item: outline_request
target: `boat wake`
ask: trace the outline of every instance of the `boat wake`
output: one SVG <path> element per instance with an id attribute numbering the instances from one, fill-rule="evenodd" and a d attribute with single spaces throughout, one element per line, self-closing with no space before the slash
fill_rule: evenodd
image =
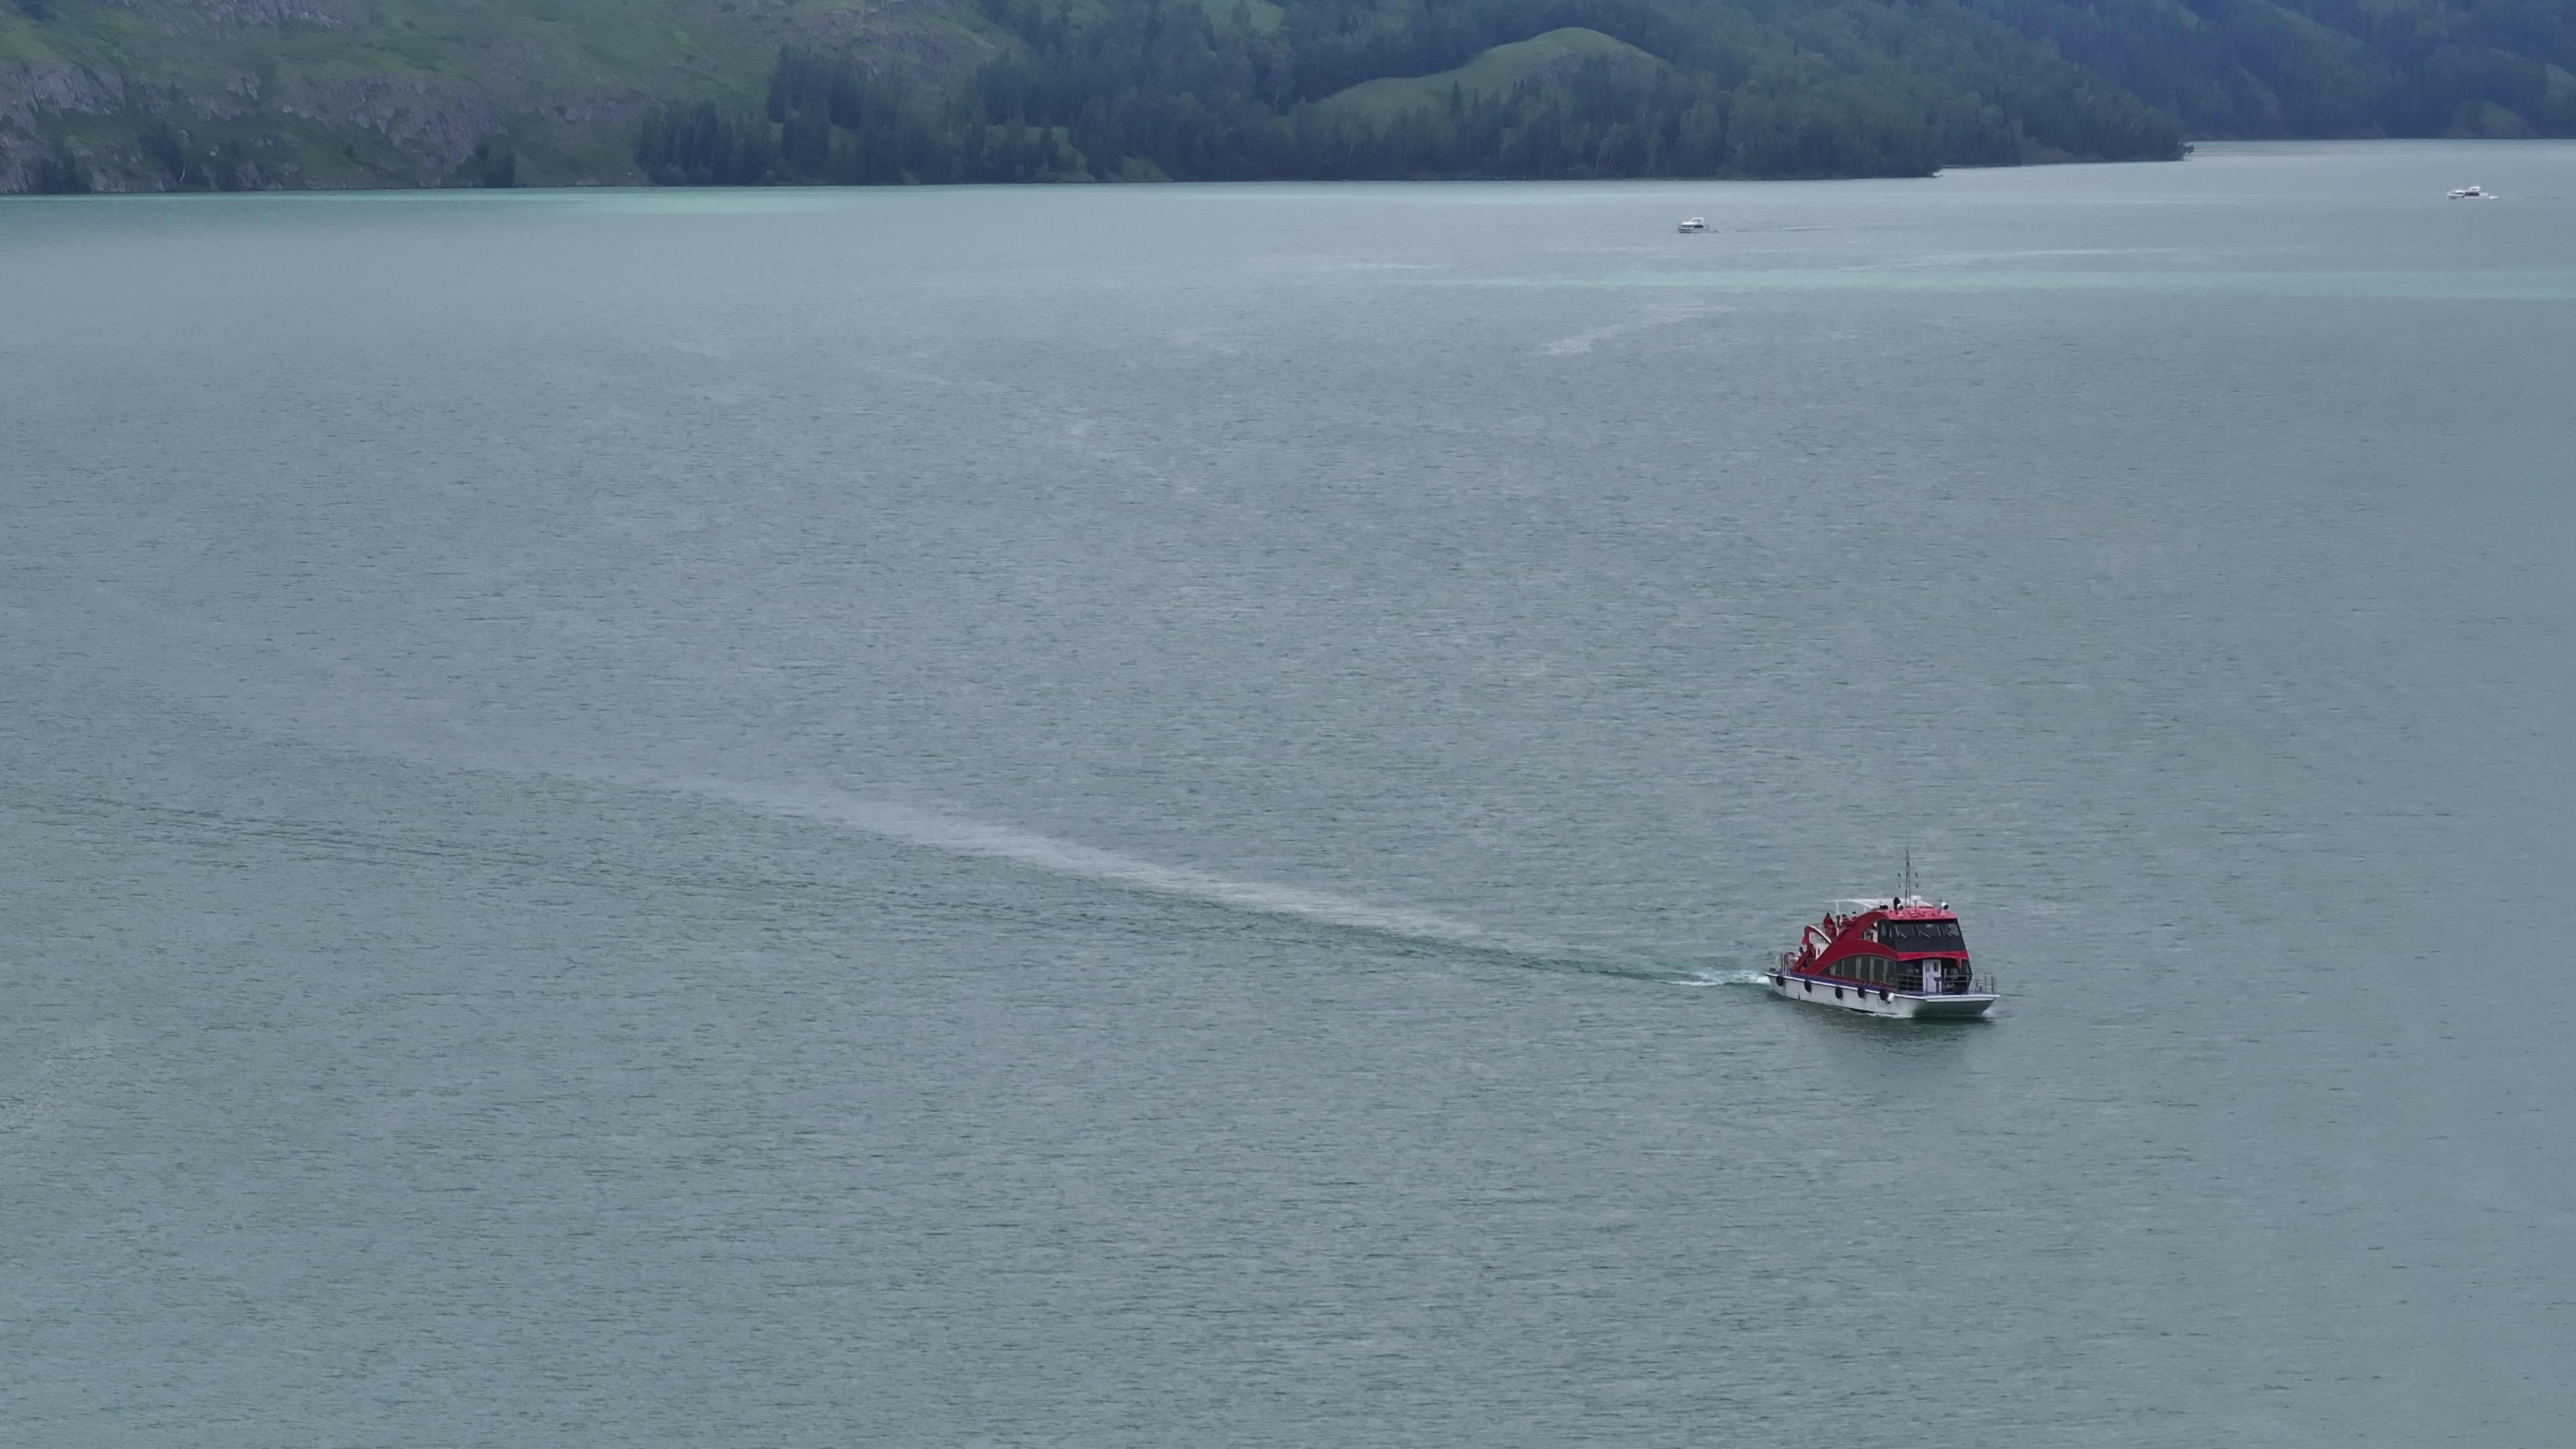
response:
<path id="1" fill-rule="evenodd" d="M 122 1034 L 113 1026 L 98 1026 L 65 1041 L 56 1052 L 41 1061 L 16 1089 L 0 1097 L 0 1146 L 11 1139 L 39 1135 L 57 1126 L 89 1096 L 120 1053 Z"/>
<path id="2" fill-rule="evenodd" d="M 1595 949 L 1504 933 L 1436 913 L 1378 905 L 1316 890 L 1237 879 L 826 788 L 788 788 L 701 777 L 652 781 L 656 786 L 776 815 L 810 820 L 906 844 L 981 859 L 997 860 L 1109 885 L 1249 913 L 1307 922 L 1537 967 L 1611 974 L 1683 984 L 1728 984 L 1756 973 L 1707 971 L 1622 952 Z"/>
<path id="3" fill-rule="evenodd" d="M 1575 356 L 1589 354 L 1596 344 L 1640 330 L 1683 323 L 1701 318 L 1721 309 L 1693 305 L 1663 309 L 1634 319 L 1597 326 L 1544 344 L 1539 350 L 1547 356 Z"/>
<path id="4" fill-rule="evenodd" d="M 1750 970 L 1715 970 L 1695 973 L 1683 979 L 1682 984 L 1698 986 L 1748 986 L 1767 987 L 1769 978 L 1763 972 Z"/>

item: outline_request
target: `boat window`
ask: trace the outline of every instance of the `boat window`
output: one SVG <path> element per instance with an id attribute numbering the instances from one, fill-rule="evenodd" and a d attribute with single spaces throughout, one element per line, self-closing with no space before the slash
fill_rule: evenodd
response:
<path id="1" fill-rule="evenodd" d="M 1846 958 L 1835 967 L 1836 973 L 1850 979 L 1882 984 L 1890 979 L 1890 969 L 1894 964 L 1891 958 L 1874 955 L 1857 955 Z"/>
<path id="2" fill-rule="evenodd" d="M 1878 927 L 1878 940 L 1882 944 L 1903 952 L 1954 951 L 1964 950 L 1964 940 L 1957 921 L 1882 921 Z"/>

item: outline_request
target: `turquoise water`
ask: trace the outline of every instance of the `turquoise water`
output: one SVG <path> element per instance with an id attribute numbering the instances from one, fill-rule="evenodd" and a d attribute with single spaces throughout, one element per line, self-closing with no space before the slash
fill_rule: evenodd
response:
<path id="1" fill-rule="evenodd" d="M 21 199 L 0 203 L 0 1239 L 0 1436 L 50 1444 L 2558 1445 L 2572 1417 L 2569 909 L 2576 145 L 2210 146 L 2182 165 L 1953 173 L 1931 181 Z M 1774 1001 L 1747 981 L 1829 897 L 1889 889 L 1906 851 L 2009 995 L 1991 1024 L 1910 1030 Z"/>

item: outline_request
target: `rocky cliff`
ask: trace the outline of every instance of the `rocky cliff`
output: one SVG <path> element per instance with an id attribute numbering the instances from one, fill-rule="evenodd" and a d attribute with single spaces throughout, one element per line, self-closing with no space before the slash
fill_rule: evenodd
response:
<path id="1" fill-rule="evenodd" d="M 652 107 L 705 100 L 750 105 L 779 45 L 792 41 L 856 47 L 884 66 L 932 75 L 958 73 L 991 52 L 994 42 L 973 8 L 936 0 L 227 0 L 0 0 L 0 191 L 617 183 L 638 179 L 630 152 L 637 121 Z"/>

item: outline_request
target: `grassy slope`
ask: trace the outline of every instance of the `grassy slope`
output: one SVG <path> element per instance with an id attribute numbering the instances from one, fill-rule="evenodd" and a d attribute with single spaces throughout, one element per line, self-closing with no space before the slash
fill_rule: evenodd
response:
<path id="1" fill-rule="evenodd" d="M 1274 0 L 1243 0 L 1251 28 L 1260 34 L 1269 35 L 1278 33 L 1284 22 L 1284 9 Z M 1201 0 L 1202 7 L 1211 19 L 1221 24 L 1230 20 L 1237 0 Z"/>
<path id="2" fill-rule="evenodd" d="M 1317 108 L 1364 116 L 1381 123 L 1401 113 L 1444 105 L 1453 86 L 1467 93 L 1501 97 L 1529 77 L 1560 68 L 1569 69 L 1595 56 L 1621 67 L 1657 68 L 1662 61 L 1627 43 L 1588 29 L 1563 27 L 1526 40 L 1492 47 L 1456 69 L 1428 76 L 1371 80 L 1345 89 L 1315 103 Z"/>
<path id="3" fill-rule="evenodd" d="M 0 134 L 27 151 L 29 129 L 64 142 L 109 185 L 152 186 L 157 169 L 139 156 L 139 139 L 155 119 L 166 119 L 195 155 L 235 140 L 266 181 L 323 186 L 437 183 L 449 179 L 479 139 L 513 148 L 527 182 L 632 180 L 628 151 L 636 118 L 655 102 L 706 99 L 752 104 L 783 39 L 858 44 L 904 68 L 945 73 L 973 64 L 993 48 L 971 6 L 907 0 L 265 0 L 266 10 L 315 17 L 244 25 L 245 0 L 52 0 L 52 17 L 39 23 L 13 3 L 0 3 Z M 70 79 L 71 105 L 42 103 Z"/>

